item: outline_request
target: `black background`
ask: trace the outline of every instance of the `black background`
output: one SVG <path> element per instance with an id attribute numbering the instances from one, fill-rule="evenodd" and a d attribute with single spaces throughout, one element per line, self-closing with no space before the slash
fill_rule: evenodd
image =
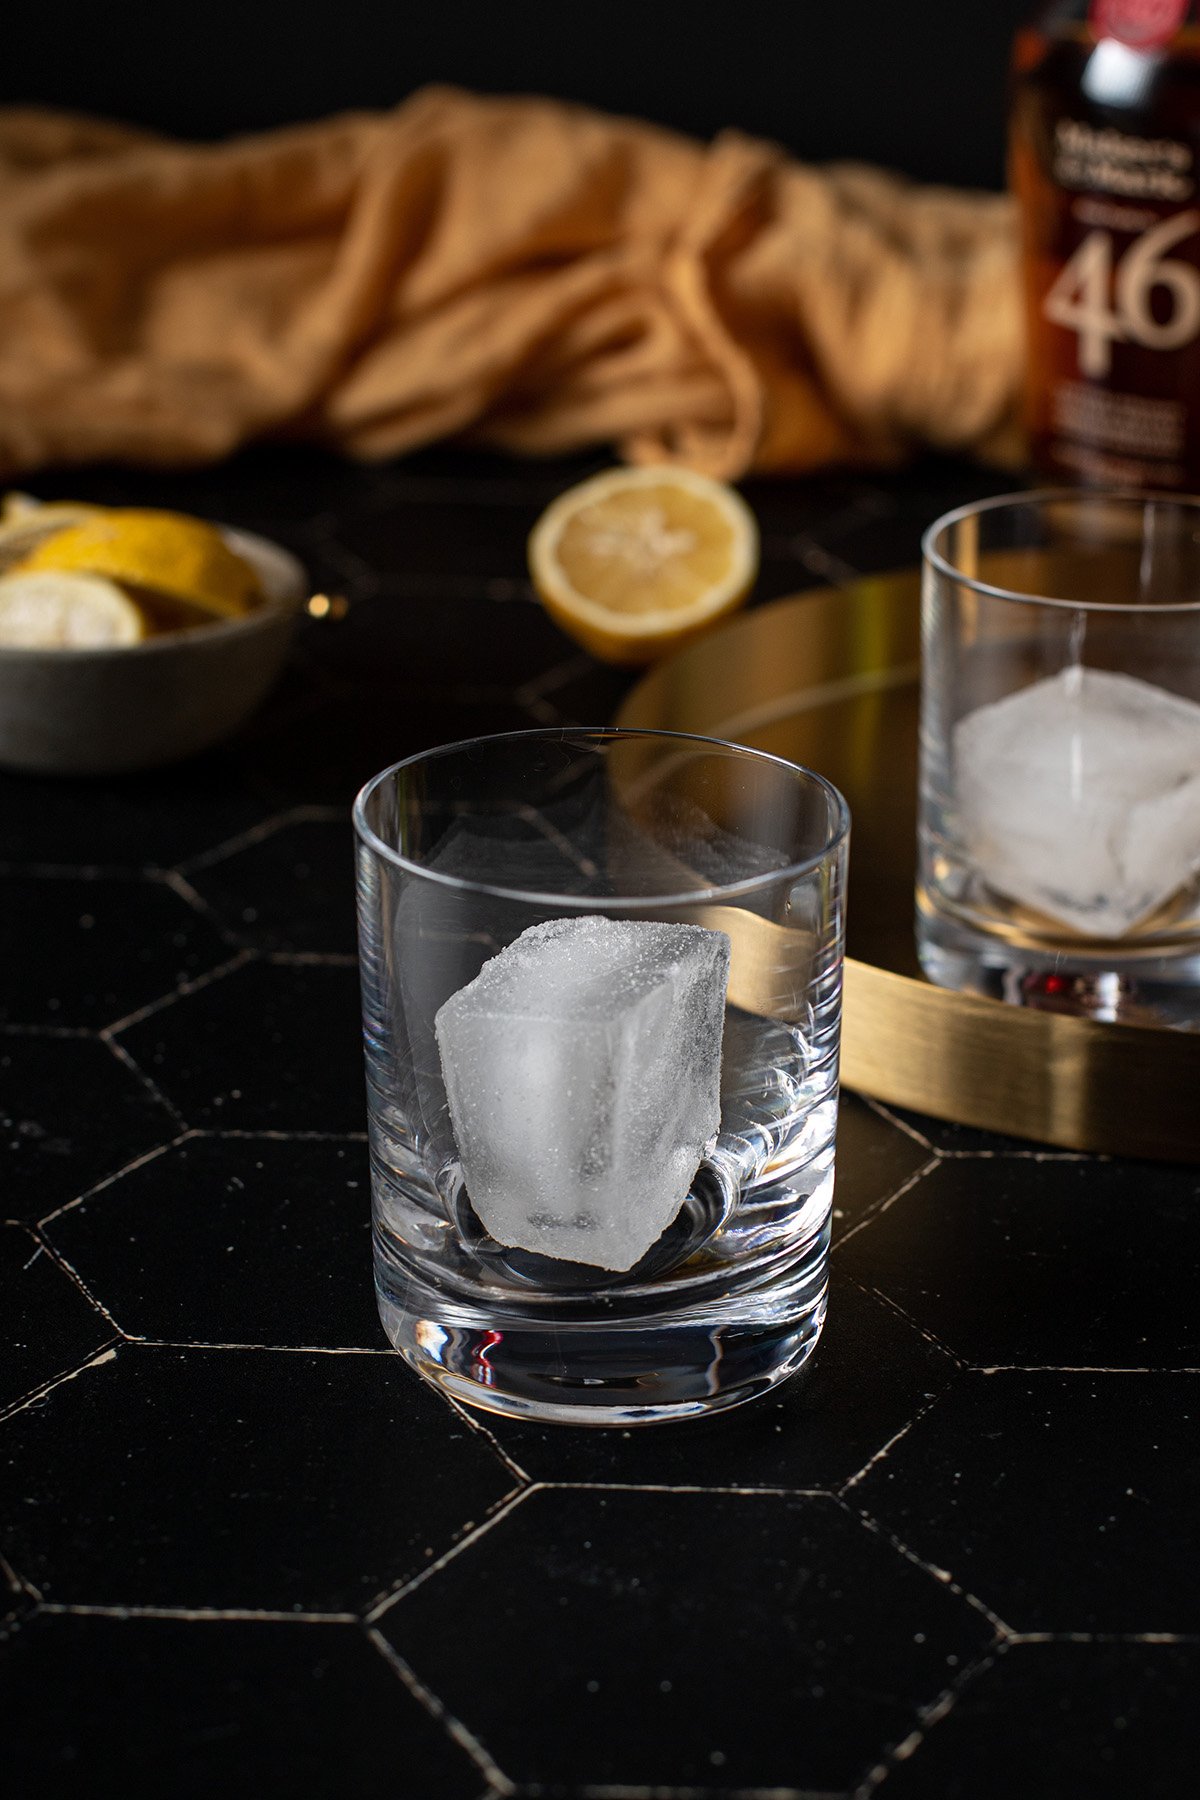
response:
<path id="1" fill-rule="evenodd" d="M 707 138 L 727 125 L 775 139 L 805 159 L 864 158 L 906 171 L 924 180 L 1001 185 L 1005 73 L 1012 31 L 1029 10 L 1028 0 L 593 0 L 420 0 L 309 0 L 243 0 L 161 0 L 149 5 L 25 1 L 5 8 L 0 43 L 0 103 L 43 103 L 117 117 L 185 136 L 207 138 L 309 118 L 348 108 L 391 106 L 428 81 L 443 81 L 491 92 L 543 92 L 654 119 Z"/>

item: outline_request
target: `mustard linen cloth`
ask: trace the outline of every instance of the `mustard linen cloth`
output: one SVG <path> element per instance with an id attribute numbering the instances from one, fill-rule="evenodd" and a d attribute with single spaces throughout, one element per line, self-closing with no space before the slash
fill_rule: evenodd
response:
<path id="1" fill-rule="evenodd" d="M 921 188 L 864 166 L 800 166 L 775 147 L 729 132 L 707 148 L 666 130 L 543 99 L 490 99 L 442 88 L 423 90 L 388 114 L 356 114 L 212 145 L 185 144 L 99 121 L 30 109 L 0 109 L 0 472 L 95 460 L 178 465 L 217 459 L 253 438 L 320 441 L 362 458 L 383 458 L 441 438 L 465 436 L 527 454 L 613 441 L 632 460 L 677 459 L 726 478 L 754 469 L 810 470 L 832 462 L 891 463 L 920 443 L 1002 459 L 1014 453 L 1022 345 L 1014 218 L 1006 198 Z"/>

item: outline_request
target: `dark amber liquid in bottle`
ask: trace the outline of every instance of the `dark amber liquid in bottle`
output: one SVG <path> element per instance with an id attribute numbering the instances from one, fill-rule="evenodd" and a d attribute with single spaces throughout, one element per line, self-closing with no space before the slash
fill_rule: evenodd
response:
<path id="1" fill-rule="evenodd" d="M 1192 7 L 1167 42 L 1147 52 L 1099 35 L 1084 2 L 1052 8 L 1017 38 L 1014 54 L 1009 172 L 1021 213 L 1029 348 L 1026 405 L 1034 459 L 1042 473 L 1067 482 L 1200 491 L 1200 29 Z"/>

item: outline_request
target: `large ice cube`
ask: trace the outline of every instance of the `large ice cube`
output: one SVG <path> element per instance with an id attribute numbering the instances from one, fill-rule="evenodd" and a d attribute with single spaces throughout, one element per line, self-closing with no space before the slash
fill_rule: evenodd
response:
<path id="1" fill-rule="evenodd" d="M 473 1207 L 490 1234 L 501 1244 L 618 1271 L 633 1267 L 675 1218 L 692 1184 L 706 1145 L 719 1129 L 721 1044 L 731 945 L 725 933 L 697 926 L 589 917 L 551 920 L 526 930 L 441 1007 L 434 1022 L 453 1131 Z"/>
<path id="2" fill-rule="evenodd" d="M 974 869 L 998 892 L 1094 937 L 1121 937 L 1172 897 L 1200 868 L 1200 705 L 1137 678 L 1074 666 L 964 717 L 954 731 L 954 753 L 959 823 Z"/>

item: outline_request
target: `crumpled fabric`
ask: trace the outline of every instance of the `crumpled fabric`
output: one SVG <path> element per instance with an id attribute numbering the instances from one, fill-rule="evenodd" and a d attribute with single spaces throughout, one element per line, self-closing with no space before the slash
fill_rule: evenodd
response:
<path id="1" fill-rule="evenodd" d="M 355 114 L 211 145 L 176 142 L 133 128 L 34 109 L 0 109 L 0 469 L 5 475 L 97 459 L 177 466 L 219 459 L 252 439 L 307 440 L 373 460 L 451 437 L 542 455 L 608 442 L 633 461 L 677 460 L 726 479 L 753 469 L 807 471 L 832 463 L 891 464 L 921 444 L 1005 461 L 1018 453 L 1017 397 L 1023 356 L 1014 214 L 1007 198 L 920 187 L 866 166 L 805 167 L 771 145 L 728 132 L 707 147 L 658 127 L 544 99 L 496 99 L 435 87 L 382 114 Z"/>

